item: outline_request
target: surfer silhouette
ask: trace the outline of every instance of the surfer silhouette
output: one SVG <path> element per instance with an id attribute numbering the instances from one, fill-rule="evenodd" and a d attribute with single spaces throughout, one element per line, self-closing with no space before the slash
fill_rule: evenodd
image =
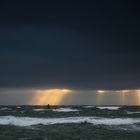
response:
<path id="1" fill-rule="evenodd" d="M 48 103 L 47 108 L 50 109 L 50 105 Z"/>

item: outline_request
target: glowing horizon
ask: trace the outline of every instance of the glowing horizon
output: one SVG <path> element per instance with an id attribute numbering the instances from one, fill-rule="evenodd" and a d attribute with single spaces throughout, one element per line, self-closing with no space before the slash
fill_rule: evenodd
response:
<path id="1" fill-rule="evenodd" d="M 140 105 L 140 89 L 127 89 L 123 90 L 98 90 L 96 91 L 97 97 L 97 104 L 102 104 L 102 103 L 104 99 L 107 94 L 114 94 L 115 97 L 115 93 L 116 94 L 120 96 L 120 100 L 119 98 L 120 101 L 120 104 L 123 105 L 127 105 L 128 95 L 132 95 L 133 93 L 133 95 L 135 98 L 134 97 L 135 103 L 135 104 Z"/>
<path id="2" fill-rule="evenodd" d="M 100 89 L 96 90 L 79 90 L 64 88 L 37 89 L 33 88 L 29 88 L 27 89 L 1 89 L 0 93 L 0 103 L 2 104 L 15 105 L 13 104 L 33 105 L 45 105 L 49 104 L 54 105 L 80 105 L 84 104 L 103 105 L 140 105 L 140 89 L 135 89 L 111 90 L 104 90 Z M 15 100 L 16 98 L 16 102 Z"/>
<path id="3" fill-rule="evenodd" d="M 34 104 L 39 105 L 44 105 L 48 104 L 55 105 L 61 104 L 60 103 L 65 95 L 71 92 L 71 90 L 69 89 L 47 89 L 43 90 L 36 90 L 35 93 L 35 97 L 33 97 L 33 98 L 30 102 L 29 104 L 32 105 Z"/>
<path id="4" fill-rule="evenodd" d="M 39 89 L 41 90 L 36 90 L 34 93 L 35 95 L 32 100 L 31 100 L 29 104 L 32 105 L 34 104 L 39 105 L 47 105 L 45 104 L 57 105 L 62 104 L 64 97 L 68 94 L 72 93 L 73 90 L 67 89 L 41 89 L 43 90 Z M 129 97 L 128 96 L 128 95 L 133 94 L 134 97 L 133 102 L 135 102 L 135 104 L 140 104 L 140 91 L 139 89 L 135 89 L 131 90 L 126 89 L 124 90 L 96 90 L 90 91 L 94 93 L 95 92 L 97 96 L 96 99 L 96 104 L 98 105 L 103 104 L 104 101 L 107 96 L 113 96 L 113 95 L 117 97 L 119 102 L 122 106 L 123 105 L 127 104 L 127 101 Z M 77 94 L 76 91 L 75 94 Z M 109 95 L 110 93 L 111 95 Z"/>

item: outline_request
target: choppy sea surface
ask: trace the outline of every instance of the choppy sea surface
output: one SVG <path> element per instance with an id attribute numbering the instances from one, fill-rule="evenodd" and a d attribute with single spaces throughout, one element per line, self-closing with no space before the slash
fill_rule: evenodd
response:
<path id="1" fill-rule="evenodd" d="M 46 106 L 0 106 L 0 140 L 133 140 L 140 140 L 140 106 L 52 106 L 49 108 Z"/>

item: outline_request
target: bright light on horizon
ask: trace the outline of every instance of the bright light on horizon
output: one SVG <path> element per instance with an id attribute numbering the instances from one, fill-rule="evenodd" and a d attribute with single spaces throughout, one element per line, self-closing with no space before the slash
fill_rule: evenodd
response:
<path id="1" fill-rule="evenodd" d="M 80 104 L 80 105 L 85 104 L 107 105 L 117 104 L 118 105 L 140 105 L 140 89 L 135 89 L 111 90 L 105 90 L 101 89 L 95 90 L 78 90 L 66 88 L 41 89 L 33 88 L 23 89 L 4 89 L 0 91 L 1 94 L 0 99 L 1 104 L 7 104 L 14 105 L 12 104 L 37 105 L 45 105 L 49 104 L 54 105 L 65 105 L 69 104 L 73 105 Z"/>
<path id="2" fill-rule="evenodd" d="M 96 90 L 97 98 L 97 103 L 98 105 L 102 104 L 105 98 L 109 98 L 108 97 L 113 95 L 117 97 L 117 96 L 121 98 L 118 99 L 120 100 L 120 104 L 123 105 L 127 105 L 128 103 L 126 102 L 130 101 L 130 97 L 129 96 L 133 95 L 133 99 L 132 97 L 131 102 L 134 102 L 134 104 L 140 105 L 140 89 L 126 89 L 124 90 Z"/>
<path id="3" fill-rule="evenodd" d="M 31 100 L 29 104 L 34 105 L 32 104 L 41 105 L 45 105 L 47 104 L 56 105 L 60 104 L 62 100 L 65 96 L 67 94 L 71 92 L 71 90 L 69 89 L 47 89 L 43 90 L 37 90 L 35 91 L 35 95 L 32 100 Z"/>
<path id="4" fill-rule="evenodd" d="M 97 90 L 97 93 L 106 93 L 106 90 Z"/>

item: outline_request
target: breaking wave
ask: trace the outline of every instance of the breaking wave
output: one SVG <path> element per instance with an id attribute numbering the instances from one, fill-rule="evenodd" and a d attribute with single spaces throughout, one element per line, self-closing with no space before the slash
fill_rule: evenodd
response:
<path id="1" fill-rule="evenodd" d="M 110 125 L 108 126 L 113 125 L 132 125 L 138 123 L 140 123 L 140 118 L 135 119 L 131 118 L 109 118 L 93 117 L 73 117 L 57 118 L 41 118 L 25 117 L 8 116 L 1 116 L 0 119 L 0 125 L 11 125 L 25 127 L 25 126 L 40 125 L 38 124 L 47 125 L 56 124 L 73 123 L 83 123 L 85 122 L 90 123 L 94 125 Z"/>

